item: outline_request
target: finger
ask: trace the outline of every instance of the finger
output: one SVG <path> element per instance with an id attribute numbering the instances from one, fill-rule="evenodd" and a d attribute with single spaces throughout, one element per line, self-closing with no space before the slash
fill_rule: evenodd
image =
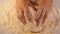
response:
<path id="1" fill-rule="evenodd" d="M 24 6 L 23 1 L 24 0 L 16 0 L 16 10 L 18 19 L 23 23 L 25 23 L 24 13 L 23 8 L 23 4 Z"/>

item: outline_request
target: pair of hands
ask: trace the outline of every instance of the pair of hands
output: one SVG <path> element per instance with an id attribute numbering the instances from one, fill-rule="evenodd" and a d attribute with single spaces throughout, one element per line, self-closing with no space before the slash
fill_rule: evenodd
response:
<path id="1" fill-rule="evenodd" d="M 37 2 L 36 2 L 38 5 L 35 5 L 31 3 L 30 0 L 16 0 L 17 2 L 16 2 L 16 10 L 17 10 L 18 19 L 24 23 L 28 23 L 26 22 L 28 20 L 28 21 L 32 22 L 34 19 L 37 25 L 39 25 L 39 23 L 44 23 L 45 19 L 46 19 L 52 7 L 52 0 L 37 0 Z M 29 10 L 29 7 L 32 7 L 34 11 L 34 13 L 32 14 L 33 11 L 31 11 Z M 35 14 L 34 16 L 32 15 Z M 27 20 L 26 20 L 27 17 Z M 32 1 L 32 2 L 34 2 Z M 34 8 L 36 8 L 34 9 Z M 24 15 L 24 14 L 26 14 Z M 36 9 L 36 10 L 35 9 Z"/>
<path id="2" fill-rule="evenodd" d="M 31 29 L 30 30 L 34 32 L 34 31 L 38 32 L 41 31 L 42 27 L 41 29 L 41 25 L 45 22 L 45 20 L 47 17 L 52 7 L 52 0 L 37 0 L 36 3 L 37 4 L 32 3 L 30 3 L 34 1 L 29 2 L 31 1 L 29 0 L 16 0 L 17 2 L 16 3 L 16 7 L 18 18 L 23 24 L 30 23 L 35 24 L 34 28 L 32 25 L 33 28 Z M 29 9 L 29 7 L 30 7 L 30 8 Z M 36 30 L 36 28 L 37 28 L 37 29 Z"/>

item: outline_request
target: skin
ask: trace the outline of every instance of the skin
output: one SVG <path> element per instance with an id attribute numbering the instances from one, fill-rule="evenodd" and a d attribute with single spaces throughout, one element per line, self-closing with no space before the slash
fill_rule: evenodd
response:
<path id="1" fill-rule="evenodd" d="M 50 11 L 52 7 L 52 0 L 38 0 L 35 2 L 39 5 L 35 5 L 30 2 L 28 1 L 30 0 L 16 0 L 16 6 L 17 16 L 20 21 L 22 21 L 23 25 L 24 24 L 28 23 L 26 22 L 26 18 L 25 17 L 27 17 L 28 21 L 33 23 L 33 18 L 35 17 L 35 19 L 36 23 L 35 28 L 41 28 L 40 27 L 40 23 L 42 25 L 49 14 Z M 35 13 L 36 16 L 32 16 L 31 12 L 30 12 L 28 7 L 30 6 L 36 9 L 36 15 Z M 31 33 L 32 32 L 34 32 L 34 28 L 33 29 L 33 31 L 31 29 Z M 40 33 L 39 29 L 37 29 L 37 30 L 36 34 L 39 30 Z M 37 6 L 37 8 L 34 7 Z M 33 28 L 35 26 L 32 26 Z M 25 12 L 25 16 L 24 15 Z"/>
<path id="2" fill-rule="evenodd" d="M 28 11 L 28 0 L 16 0 L 16 9 L 18 17 L 18 19 L 22 21 L 23 22 L 25 22 L 24 12 L 27 13 L 28 13 L 29 9 Z M 22 11 L 23 10 L 25 11 Z"/>
<path id="3" fill-rule="evenodd" d="M 36 24 L 39 25 L 39 23 L 41 23 L 44 22 L 47 16 L 47 14 L 49 14 L 50 11 L 52 7 L 52 0 L 37 0 L 37 4 L 38 4 L 37 11 L 36 11 L 36 16 L 35 16 Z M 22 22 L 25 22 L 26 19 L 25 19 L 24 12 L 26 15 L 28 19 L 28 20 L 32 21 L 33 17 L 32 17 L 32 14 L 30 12 L 28 7 L 29 7 L 29 5 L 32 7 L 35 8 L 34 6 L 36 6 L 29 2 L 29 0 L 16 0 L 16 11 L 17 11 L 17 15 L 18 15 L 19 20 L 21 20 Z M 22 11 L 23 9 L 24 11 Z M 28 4 L 30 4 L 28 5 Z"/>
<path id="4" fill-rule="evenodd" d="M 32 16 L 29 10 L 28 5 L 29 3 L 31 7 L 32 6 L 33 8 L 34 4 L 33 6 L 29 1 L 30 0 L 16 0 L 16 8 L 18 19 L 22 21 L 23 22 L 25 22 L 26 18 L 25 20 L 24 12 L 25 13 L 28 19 L 28 20 L 32 21 Z M 22 11 L 23 10 L 25 11 Z M 31 16 L 31 17 L 30 18 L 30 16 Z"/>
<path id="5" fill-rule="evenodd" d="M 47 13 L 48 15 L 52 7 L 52 0 L 38 0 L 38 4 L 39 4 L 37 11 L 37 16 L 36 17 L 37 23 L 38 25 L 41 21 L 42 19 L 42 23 L 44 21 L 47 15 Z M 42 11 L 43 11 L 43 12 L 42 13 Z"/>

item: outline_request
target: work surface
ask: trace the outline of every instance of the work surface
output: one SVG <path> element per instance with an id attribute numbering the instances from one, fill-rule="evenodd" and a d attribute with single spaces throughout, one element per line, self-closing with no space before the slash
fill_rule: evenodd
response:
<path id="1" fill-rule="evenodd" d="M 3 26 L 4 21 L 2 19 L 6 20 L 4 18 L 8 19 L 6 17 L 3 16 L 6 13 L 7 15 L 8 13 L 13 13 L 13 12 L 10 12 L 11 8 L 15 7 L 16 0 L 0 0 L 0 34 L 6 34 L 7 31 L 8 31 L 8 34 L 16 34 L 16 33 L 14 33 L 14 31 L 11 31 L 11 30 L 15 30 L 14 28 L 11 27 L 12 29 L 8 31 L 9 28 L 7 29 L 6 27 L 10 27 L 12 25 L 13 27 L 14 23 L 11 24 L 10 26 L 8 26 L 8 25 L 4 24 L 5 26 L 7 26 L 5 27 Z M 53 4 L 57 10 L 57 11 L 60 11 L 60 0 L 55 0 L 53 1 Z M 58 25 L 56 27 L 54 32 L 55 32 L 55 34 L 60 34 L 60 22 L 58 22 Z M 18 28 L 16 28 L 17 30 L 16 31 L 18 31 L 19 27 Z M 16 27 L 20 24 L 17 23 L 17 26 Z M 11 11 L 15 11 L 15 9 Z M 5 21 L 6 23 L 8 20 Z M 17 18 L 15 18 L 16 20 Z M 13 20 L 14 18 L 13 19 L 11 18 Z M 13 21 L 10 21 L 13 22 Z M 5 28 L 6 28 L 6 31 Z M 14 14 L 13 14 L 14 15 Z M 60 20 L 59 20 L 60 21 Z M 15 21 L 16 22 L 16 21 Z M 19 21 L 18 21 L 19 22 Z M 8 23 L 9 24 L 9 23 Z M 15 27 L 15 26 L 14 26 Z"/>

